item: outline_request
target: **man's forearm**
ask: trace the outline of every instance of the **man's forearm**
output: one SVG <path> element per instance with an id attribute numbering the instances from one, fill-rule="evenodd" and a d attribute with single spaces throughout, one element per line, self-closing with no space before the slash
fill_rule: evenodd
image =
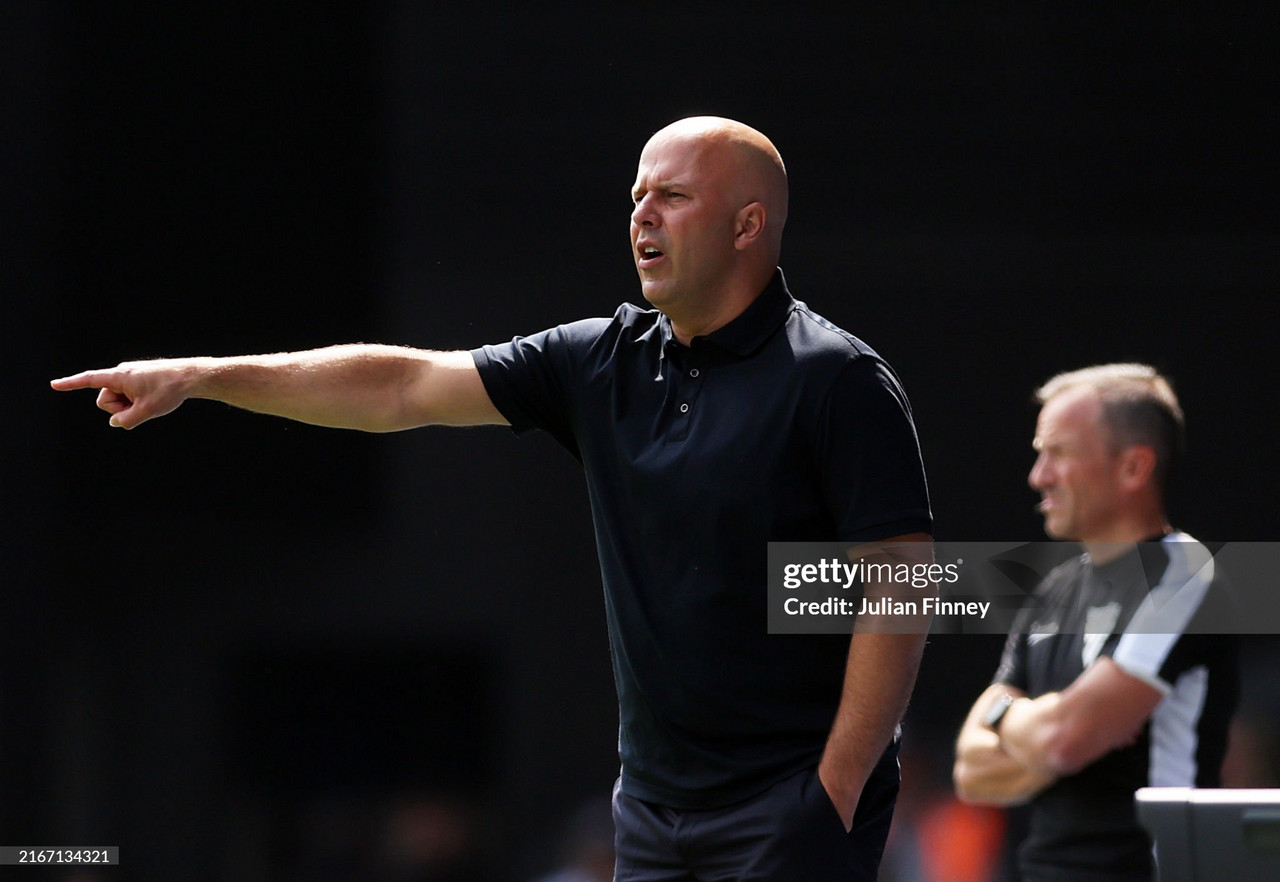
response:
<path id="1" fill-rule="evenodd" d="M 984 804 L 1011 805 L 1024 803 L 1057 779 L 1053 774 L 1031 768 L 1005 749 L 1002 737 L 982 722 L 992 703 L 1007 694 L 1019 698 L 1023 697 L 1022 691 L 998 683 L 988 687 L 971 708 L 958 736 L 953 777 L 957 795 L 965 801 Z"/>
<path id="2" fill-rule="evenodd" d="M 906 709 L 918 670 L 927 634 L 895 634 L 867 633 L 853 637 L 846 672 L 842 700 L 830 733 L 818 774 L 848 829 L 863 788 L 873 768 L 888 745 Z"/>
<path id="3" fill-rule="evenodd" d="M 1059 774 L 1074 770 L 1064 768 L 1051 749 L 1055 736 L 1062 729 L 1056 713 L 1060 702 L 1060 693 L 1054 692 L 1042 695 L 1035 699 L 1024 698 L 1011 704 L 1001 727 L 1001 741 L 1003 749 L 1025 767 L 1047 774 Z"/>
<path id="4" fill-rule="evenodd" d="M 112 425 L 129 428 L 172 411 L 189 398 L 211 399 L 249 410 L 325 426 L 383 432 L 430 424 L 470 425 L 504 422 L 487 395 L 469 352 L 436 352 L 372 344 L 350 344 L 302 352 L 226 358 L 197 358 L 128 362 L 109 370 L 89 371 L 53 382 L 54 389 L 100 388 L 98 406 L 112 414 Z"/>
<path id="5" fill-rule="evenodd" d="M 858 619 L 848 655 L 841 699 L 819 769 L 819 777 L 848 829 L 850 825 L 864 785 L 903 716 L 915 682 L 931 618 L 924 616 Z M 850 549 L 849 558 L 869 562 L 928 564 L 933 563 L 932 541 L 929 535 L 921 533 L 895 537 Z M 865 598 L 894 597 L 894 584 L 871 581 L 863 584 Z"/>
<path id="6" fill-rule="evenodd" d="M 1029 800 L 1055 780 L 1053 775 L 1032 770 L 1024 765 L 1004 750 L 999 737 L 989 729 L 981 728 L 971 732 L 963 733 L 958 744 L 953 776 L 957 795 L 966 802 L 1004 806 L 1021 804 Z"/>
<path id="7" fill-rule="evenodd" d="M 318 425 L 374 431 L 391 431 L 416 425 L 421 418 L 407 414 L 403 398 L 419 371 L 432 370 L 429 359 L 446 353 L 431 353 L 397 347 L 368 344 L 350 344 L 303 352 L 255 356 L 194 360 L 186 383 L 187 397 L 216 400 L 244 409 Z"/>
<path id="8" fill-rule="evenodd" d="M 1014 702 L 1009 708 L 1000 729 L 1002 743 L 1007 752 L 1029 768 L 1060 776 L 1074 773 L 1111 751 L 1133 742 L 1165 695 L 1157 686 L 1126 673 L 1111 658 L 1101 657 L 1064 690 Z"/>

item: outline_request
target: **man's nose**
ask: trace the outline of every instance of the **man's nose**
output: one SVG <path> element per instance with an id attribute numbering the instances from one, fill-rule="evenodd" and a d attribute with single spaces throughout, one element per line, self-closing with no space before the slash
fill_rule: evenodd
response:
<path id="1" fill-rule="evenodd" d="M 1046 464 L 1044 455 L 1040 454 L 1036 459 L 1028 475 L 1027 480 L 1029 485 L 1032 489 L 1039 490 L 1043 489 L 1046 485 L 1048 468 Z"/>
<path id="2" fill-rule="evenodd" d="M 646 196 L 635 203 L 631 216 L 632 223 L 643 228 L 653 228 L 659 225 L 659 217 L 654 210 L 652 201 Z"/>

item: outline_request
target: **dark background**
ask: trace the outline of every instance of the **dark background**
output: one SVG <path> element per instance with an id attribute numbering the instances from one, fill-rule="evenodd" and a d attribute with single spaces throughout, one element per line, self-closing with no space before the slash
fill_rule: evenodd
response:
<path id="1" fill-rule="evenodd" d="M 941 539 L 1030 540 L 1042 537 L 1030 490 L 1031 389 L 1054 372 L 1101 361 L 1146 360 L 1172 375 L 1189 417 L 1190 449 L 1171 507 L 1176 525 L 1206 540 L 1276 540 L 1274 305 L 1280 274 L 1276 179 L 1279 7 L 1264 3 L 1204 11 L 1194 4 L 888 6 L 853 12 L 710 2 L 693 10 L 544 4 L 518 11 L 398 2 L 363 5 L 6 3 L 0 16 L 4 427 L 0 664 L 0 844 L 119 844 L 125 866 L 107 879 L 301 879 L 370 851 L 399 806 L 456 825 L 446 842 L 472 844 L 488 879 L 522 880 L 549 866 L 560 821 L 582 799 L 607 793 L 616 772 L 616 716 L 589 516 L 577 465 L 545 437 L 520 440 L 502 429 L 434 430 L 375 437 L 295 425 L 198 401 L 133 433 L 111 432 L 89 393 L 53 394 L 48 379 L 132 358 L 286 350 L 356 340 L 467 348 L 612 309 L 639 296 L 625 238 L 635 160 L 648 134 L 684 114 L 711 113 L 743 119 L 771 136 L 787 161 L 794 195 L 782 262 L 795 295 L 874 345 L 898 369 L 914 402 Z M 907 727 L 941 785 L 955 728 L 997 661 L 999 640 L 956 637 L 932 641 Z M 1275 717 L 1271 641 L 1253 642 L 1248 706 L 1255 718 Z"/>

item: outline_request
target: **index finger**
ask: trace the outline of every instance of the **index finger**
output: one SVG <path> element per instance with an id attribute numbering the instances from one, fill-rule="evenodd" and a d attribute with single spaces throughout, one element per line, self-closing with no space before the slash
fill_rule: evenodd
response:
<path id="1" fill-rule="evenodd" d="M 91 388 L 104 388 L 111 385 L 116 376 L 116 371 L 92 370 L 82 372 L 66 377 L 52 380 L 50 384 L 53 389 L 60 391 L 66 391 Z"/>

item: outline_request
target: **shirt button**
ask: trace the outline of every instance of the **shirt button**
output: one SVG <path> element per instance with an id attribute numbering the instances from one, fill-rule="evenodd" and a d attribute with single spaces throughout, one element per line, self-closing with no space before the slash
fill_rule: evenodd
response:
<path id="1" fill-rule="evenodd" d="M 682 403 L 679 409 L 681 413 L 687 413 L 689 409 L 689 403 Z"/>
<path id="2" fill-rule="evenodd" d="M 694 368 L 689 371 L 689 376 L 693 378 L 697 378 L 700 374 L 700 369 Z"/>

